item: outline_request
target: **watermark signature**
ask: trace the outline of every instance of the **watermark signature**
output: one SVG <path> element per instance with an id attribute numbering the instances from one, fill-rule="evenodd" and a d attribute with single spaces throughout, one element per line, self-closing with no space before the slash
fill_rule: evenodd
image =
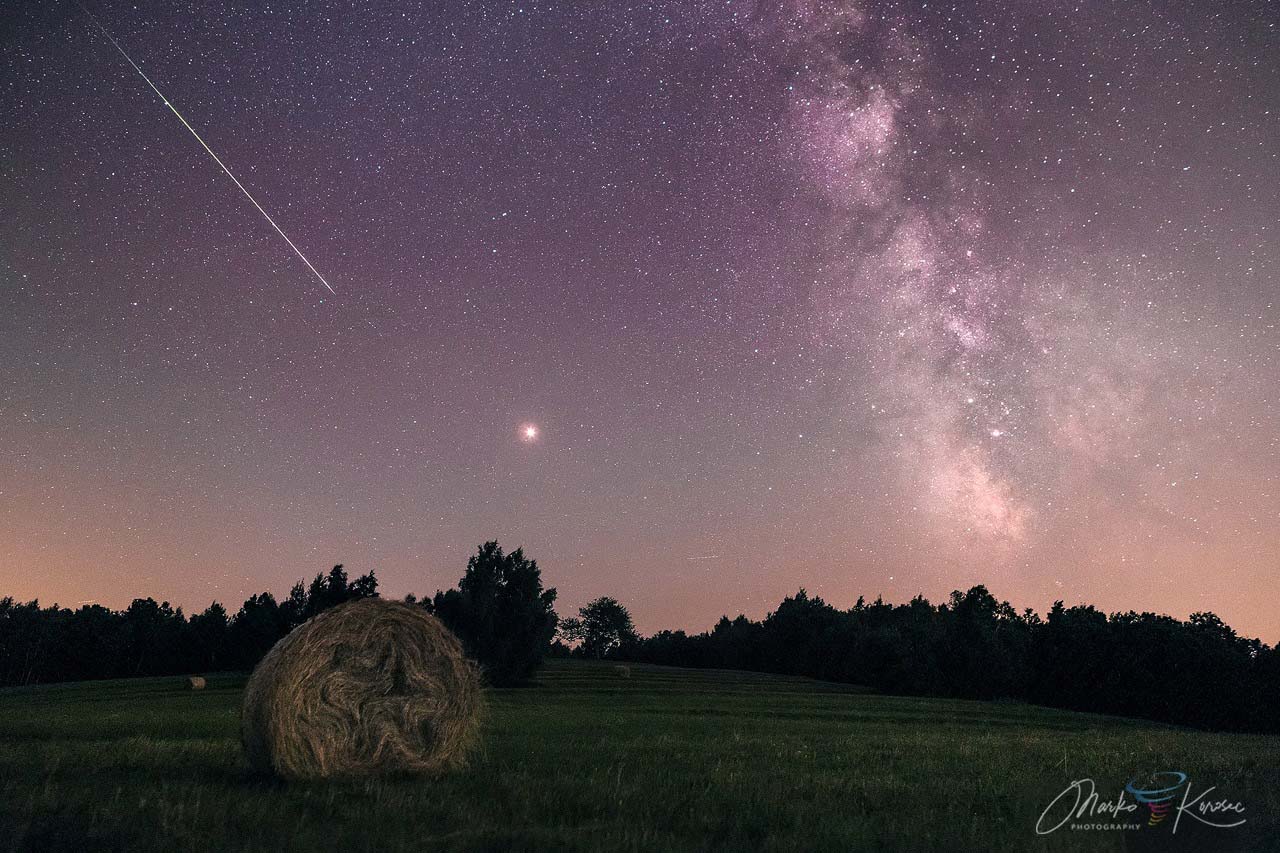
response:
<path id="1" fill-rule="evenodd" d="M 1071 830 L 1108 830 L 1133 831 L 1161 826 L 1168 820 L 1171 833 L 1176 833 L 1184 820 L 1193 821 L 1217 829 L 1231 829 L 1245 824 L 1243 802 L 1214 794 L 1218 786 L 1211 786 L 1196 790 L 1186 774 L 1180 771 L 1162 771 L 1142 780 L 1132 779 L 1113 797 L 1104 800 L 1092 778 L 1074 780 L 1048 804 L 1038 819 L 1035 827 L 1037 835 L 1046 835 L 1065 828 Z"/>

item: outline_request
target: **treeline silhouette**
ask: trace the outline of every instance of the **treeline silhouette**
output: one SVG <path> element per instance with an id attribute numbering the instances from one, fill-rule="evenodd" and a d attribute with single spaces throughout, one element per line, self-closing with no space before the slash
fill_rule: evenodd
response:
<path id="1" fill-rule="evenodd" d="M 1061 708 L 1115 714 L 1219 730 L 1280 732 L 1280 650 L 1238 635 L 1212 613 L 1195 613 L 1186 621 L 1150 613 L 1105 614 L 1090 606 L 1054 605 L 1045 618 L 996 599 L 983 585 L 955 593 L 936 607 L 921 596 L 899 605 L 861 600 L 844 611 L 800 590 L 761 620 L 724 617 L 708 632 L 663 631 L 640 638 L 624 605 L 604 597 L 582 607 L 576 617 L 559 620 L 553 607 L 557 591 L 543 588 L 537 562 L 488 542 L 478 548 L 457 587 L 421 601 L 411 595 L 404 599 L 435 613 L 457 634 L 493 685 L 527 682 L 547 653 L 681 666 L 754 670 L 859 684 L 896 694 L 981 699 L 1012 699 Z M 74 610 L 0 598 L 0 686 L 251 669 L 279 638 L 312 616 L 345 601 L 379 594 L 374 572 L 351 579 L 340 564 L 277 601 L 269 592 L 253 595 L 232 615 L 217 602 L 189 618 L 166 602 L 138 598 L 122 612 L 91 604 Z"/>
<path id="2" fill-rule="evenodd" d="M 251 596 L 233 616 L 217 601 L 200 613 L 187 618 L 181 609 L 151 598 L 135 599 L 124 611 L 114 611 L 95 603 L 72 610 L 55 605 L 42 608 L 37 601 L 19 604 L 10 597 L 0 599 L 0 686 L 251 669 L 279 638 L 314 615 L 347 600 L 377 595 L 378 583 L 373 571 L 350 581 L 342 565 L 337 565 L 326 575 L 317 575 L 308 587 L 299 581 L 282 602 L 268 592 Z"/>
<path id="3" fill-rule="evenodd" d="M 894 694 L 981 699 L 1015 699 L 1060 708 L 1114 714 L 1219 730 L 1280 732 L 1280 650 L 1239 636 L 1211 612 L 1194 613 L 1185 621 L 1158 614 L 1129 612 L 1107 615 L 1088 605 L 1068 607 L 1057 601 L 1044 619 L 1029 609 L 1020 612 L 996 598 L 984 586 L 953 592 L 947 602 L 936 606 L 920 596 L 901 606 L 859 599 L 855 607 L 842 611 L 802 590 L 760 621 L 722 618 L 709 632 L 692 635 L 672 630 L 616 643 L 609 658 L 680 666 L 755 670 L 865 685 Z"/>
<path id="4" fill-rule="evenodd" d="M 299 581 L 281 602 L 268 592 L 253 595 L 231 616 L 218 601 L 188 619 L 180 608 L 150 598 L 134 600 L 126 610 L 116 612 L 97 604 L 73 610 L 57 606 L 41 607 L 37 601 L 18 603 L 9 597 L 0 600 L 0 687 L 70 681 L 224 671 L 251 670 L 279 639 L 310 618 L 345 601 L 379 595 L 374 571 L 351 580 L 341 563 L 306 585 Z M 520 548 L 506 555 L 497 542 L 486 542 L 471 557 L 457 587 L 420 601 L 412 594 L 404 600 L 436 614 L 461 639 L 470 657 L 479 662 L 488 683 L 508 686 L 527 681 L 548 651 L 557 625 L 554 589 L 543 590 L 537 562 L 526 558 Z"/>

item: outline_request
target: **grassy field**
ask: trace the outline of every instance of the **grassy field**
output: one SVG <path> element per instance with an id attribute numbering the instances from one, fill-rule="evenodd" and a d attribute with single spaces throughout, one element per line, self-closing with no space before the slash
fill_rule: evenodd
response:
<path id="1" fill-rule="evenodd" d="M 242 678 L 213 677 L 206 692 L 187 693 L 176 679 L 111 682 L 0 691 L 0 847 L 21 850 L 351 850 L 832 850 L 1280 850 L 1280 738 L 1209 734 L 1012 704 L 885 697 L 812 681 L 742 673 L 635 667 L 626 679 L 608 665 L 555 661 L 532 688 L 491 691 L 482 747 L 469 769 L 433 781 L 410 778 L 291 784 L 251 776 L 241 759 L 236 730 Z M 1175 838 L 1161 828 L 1123 831 L 1064 830 L 1038 837 L 1033 828 L 1043 809 L 1074 779 L 1093 777 L 1103 799 L 1112 799 L 1135 772 L 1184 770 L 1197 791 L 1212 785 L 1247 807 L 1245 827 L 1196 833 L 1194 821 L 1184 820 Z"/>

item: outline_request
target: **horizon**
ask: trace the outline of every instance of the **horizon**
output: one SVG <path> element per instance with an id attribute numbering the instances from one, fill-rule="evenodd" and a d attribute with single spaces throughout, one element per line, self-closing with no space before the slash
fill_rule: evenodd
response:
<path id="1" fill-rule="evenodd" d="M 958 586 L 936 595 L 920 592 L 897 597 L 875 594 L 840 591 L 836 594 L 803 583 L 750 610 L 726 610 L 697 624 L 648 624 L 641 617 L 634 620 L 641 635 L 650 636 L 663 630 L 682 631 L 692 635 L 711 631 L 721 618 L 734 619 L 741 615 L 758 622 L 774 611 L 782 601 L 803 590 L 812 598 L 820 598 L 827 604 L 841 611 L 851 610 L 860 598 L 869 605 L 880 599 L 889 606 L 906 605 L 919 595 L 935 607 L 946 603 L 953 592 L 966 592 L 976 586 L 984 586 L 997 600 L 1009 603 L 1021 616 L 1028 608 L 1043 619 L 1056 602 L 1061 600 L 1065 607 L 1091 606 L 1108 616 L 1132 612 L 1140 614 L 1151 613 L 1187 622 L 1193 612 L 1213 612 L 1241 637 L 1259 640 L 1269 646 L 1280 646 L 1280 634 L 1273 638 L 1263 633 L 1254 633 L 1233 623 L 1211 608 L 1180 613 L 1135 606 L 1105 606 L 1096 601 L 1074 600 L 1065 597 L 1054 599 L 1041 606 L 1009 599 L 990 585 L 980 582 Z M 82 606 L 101 606 L 114 611 L 124 611 L 133 600 L 149 598 L 181 610 L 188 618 L 219 602 L 232 617 L 246 598 L 264 592 L 270 593 L 277 601 L 283 601 L 294 584 L 308 585 L 317 574 L 325 575 L 331 567 L 342 566 L 352 578 L 372 572 L 378 577 L 379 595 L 390 600 L 401 600 L 411 593 L 421 602 L 439 591 L 456 587 L 457 579 L 433 585 L 432 589 L 402 589 L 388 587 L 377 567 L 361 569 L 344 562 L 336 562 L 319 571 L 302 575 L 281 589 L 245 589 L 238 599 L 215 598 L 199 605 L 149 594 L 129 595 L 123 593 L 118 601 L 88 600 L 72 603 L 36 597 L 42 607 L 56 606 L 74 610 Z M 519 546 L 505 551 L 523 550 L 525 557 L 539 563 L 544 587 L 557 590 L 556 610 L 562 618 L 577 612 L 578 608 L 601 596 L 614 594 L 603 588 L 581 598 L 567 598 L 536 556 Z M 0 590 L 0 598 L 10 596 L 18 603 L 27 603 L 33 599 Z M 632 601 L 619 597 L 619 602 L 632 611 Z M 459 578 L 465 569 L 465 561 L 458 573 Z"/>

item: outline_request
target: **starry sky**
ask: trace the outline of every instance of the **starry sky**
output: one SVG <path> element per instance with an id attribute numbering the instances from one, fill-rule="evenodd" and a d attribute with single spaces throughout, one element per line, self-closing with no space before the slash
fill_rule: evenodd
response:
<path id="1" fill-rule="evenodd" d="M 1175 614 L 1211 609 L 1247 635 L 1280 641 L 1280 312 L 1280 9 L 1265 0 L 902 2 L 855 0 L 301 2 L 93 0 L 94 13 L 333 286 L 330 294 L 74 2 L 30 3 L 6 11 L 0 40 L 0 593 L 71 605 L 153 596 L 194 609 L 288 586 L 337 562 L 378 574 L 388 595 L 451 587 L 477 543 L 492 538 L 537 557 L 565 615 L 599 594 L 622 599 L 642 630 L 706 628 L 723 613 L 761 615 L 801 585 L 844 608 L 861 595 L 900 602 L 985 582 L 998 597 L 1043 611 L 1055 600 Z"/>

